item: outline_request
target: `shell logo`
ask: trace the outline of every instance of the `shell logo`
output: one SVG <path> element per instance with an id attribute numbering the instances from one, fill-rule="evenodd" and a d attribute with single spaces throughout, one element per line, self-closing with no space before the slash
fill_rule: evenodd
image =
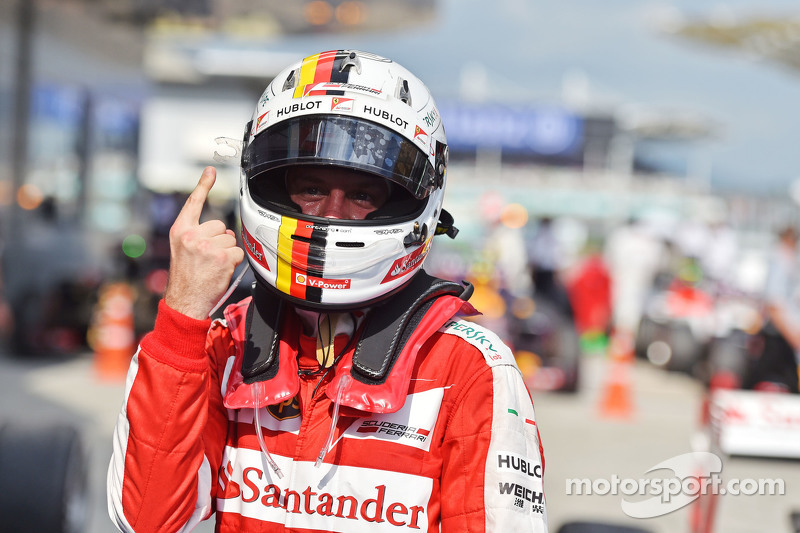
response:
<path id="1" fill-rule="evenodd" d="M 295 279 L 298 284 L 304 285 L 307 283 L 307 279 L 305 275 L 298 273 Z"/>

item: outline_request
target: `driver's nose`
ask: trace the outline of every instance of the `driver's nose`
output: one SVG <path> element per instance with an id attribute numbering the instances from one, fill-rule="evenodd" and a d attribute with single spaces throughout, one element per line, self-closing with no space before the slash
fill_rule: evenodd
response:
<path id="1" fill-rule="evenodd" d="M 340 219 L 348 219 L 347 200 L 345 192 L 337 188 L 333 188 L 329 193 L 323 202 L 319 215 L 325 218 Z"/>

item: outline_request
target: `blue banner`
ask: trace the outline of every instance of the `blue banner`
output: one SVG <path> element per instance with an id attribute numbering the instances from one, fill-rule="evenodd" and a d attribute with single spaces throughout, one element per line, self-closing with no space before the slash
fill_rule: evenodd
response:
<path id="1" fill-rule="evenodd" d="M 445 126 L 446 137 L 451 150 L 460 151 L 481 148 L 496 148 L 508 153 L 554 156 L 574 155 L 582 150 L 584 126 L 583 119 L 564 109 L 557 107 L 517 107 L 494 104 L 483 105 L 447 102 L 438 106 Z"/>

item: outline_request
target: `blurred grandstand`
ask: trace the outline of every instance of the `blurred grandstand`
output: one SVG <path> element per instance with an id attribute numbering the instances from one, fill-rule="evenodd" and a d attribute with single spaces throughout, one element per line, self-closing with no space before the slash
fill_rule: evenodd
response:
<path id="1" fill-rule="evenodd" d="M 800 17 L 796 15 L 780 16 L 761 14 L 738 15 L 730 10 L 721 10 L 706 17 L 685 17 L 679 16 L 671 17 L 662 28 L 666 31 L 689 40 L 724 49 L 728 49 L 745 54 L 752 59 L 773 62 L 789 69 L 794 72 L 800 71 Z"/>

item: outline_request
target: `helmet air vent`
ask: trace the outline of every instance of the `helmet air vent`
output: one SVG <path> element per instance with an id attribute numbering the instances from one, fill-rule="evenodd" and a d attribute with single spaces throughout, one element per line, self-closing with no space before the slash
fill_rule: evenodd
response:
<path id="1" fill-rule="evenodd" d="M 343 60 L 341 65 L 339 71 L 342 72 L 347 68 L 351 67 L 355 67 L 357 74 L 361 75 L 361 64 L 360 60 L 355 52 L 350 52 L 350 54 Z"/>
<path id="2" fill-rule="evenodd" d="M 290 90 L 295 88 L 297 83 L 297 78 L 296 74 L 298 69 L 295 69 L 290 72 L 287 78 L 282 87 L 282 91 Z"/>
<path id="3" fill-rule="evenodd" d="M 400 78 L 399 80 L 398 78 L 397 98 L 404 103 L 411 106 L 411 94 L 410 96 L 408 81 L 404 79 Z"/>

